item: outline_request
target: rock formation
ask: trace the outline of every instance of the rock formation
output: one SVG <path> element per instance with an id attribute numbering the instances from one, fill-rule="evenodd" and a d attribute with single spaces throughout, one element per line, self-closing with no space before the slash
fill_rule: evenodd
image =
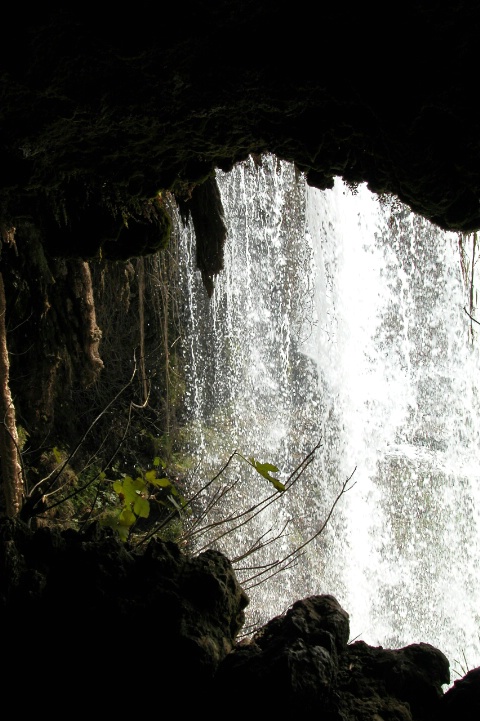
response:
<path id="1" fill-rule="evenodd" d="M 449 662 L 442 652 L 424 642 L 393 650 L 370 646 L 360 640 L 349 644 L 349 616 L 332 595 L 312 596 L 296 602 L 284 615 L 273 619 L 248 639 L 238 640 L 249 598 L 239 585 L 227 557 L 213 549 L 191 558 L 174 544 L 152 540 L 142 549 L 123 544 L 112 532 L 93 524 L 82 535 L 71 531 L 55 532 L 43 527 L 34 532 L 22 524 L 5 521 L 0 528 L 0 608 L 7 679 L 17 683 L 20 661 L 26 707 L 34 711 L 41 693 L 49 695 L 52 703 L 67 703 L 81 713 L 96 709 L 125 713 L 149 710 L 152 703 L 160 708 L 173 708 L 179 715 L 206 714 L 211 718 L 238 717 L 310 717 L 325 721 L 474 721 L 480 710 L 480 669 L 472 670 L 444 694 L 444 686 L 450 682 Z"/>
<path id="2" fill-rule="evenodd" d="M 412 0 L 402 3 L 393 14 L 383 15 L 376 7 L 331 5 L 322 8 L 321 17 L 312 22 L 310 5 L 284 6 L 271 0 L 211 1 L 173 4 L 163 7 L 159 22 L 152 22 L 150 6 L 122 9 L 103 17 L 82 5 L 49 4 L 48 8 L 27 13 L 11 7 L 0 52 L 2 97 L 2 142 L 0 146 L 0 216 L 2 223 L 14 225 L 20 238 L 29 222 L 37 225 L 50 255 L 93 257 L 101 249 L 105 257 L 120 258 L 154 251 L 168 230 L 158 192 L 171 191 L 187 203 L 193 187 L 205 181 L 217 167 L 227 170 L 252 153 L 270 152 L 296 164 L 312 185 L 328 189 L 337 175 L 352 183 L 366 181 L 375 192 L 393 193 L 419 213 L 446 229 L 469 231 L 480 227 L 478 123 L 474 95 L 471 91 L 471 69 L 475 67 L 480 11 L 475 3 L 463 2 L 440 8 Z"/>
<path id="3" fill-rule="evenodd" d="M 470 73 L 476 66 L 480 10 L 475 2 L 460 2 L 432 9 L 428 3 L 408 0 L 386 15 L 373 6 L 329 4 L 314 21 L 309 3 L 292 7 L 270 0 L 210 1 L 169 3 L 154 21 L 150 4 L 140 4 L 103 15 L 83 4 L 64 6 L 58 2 L 26 13 L 21 5 L 10 7 L 0 47 L 1 127 L 0 158 L 0 266 L 7 298 L 8 325 L 21 331 L 9 335 L 13 365 L 26 364 L 36 380 L 11 388 L 33 436 L 49 432 L 60 405 L 53 397 L 75 381 L 95 384 L 103 367 L 96 353 L 99 337 L 89 302 L 74 289 L 85 284 L 84 262 L 118 262 L 157 252 L 168 244 L 171 232 L 171 201 L 193 217 L 198 236 L 197 261 L 209 295 L 223 266 L 224 227 L 213 176 L 217 168 L 228 171 L 239 161 L 268 152 L 295 164 L 312 186 L 331 188 L 337 175 L 352 185 L 365 181 L 374 192 L 396 195 L 418 213 L 445 229 L 467 232 L 480 228 L 480 128 Z M 23 368 L 13 368 L 11 378 L 24 377 Z"/>

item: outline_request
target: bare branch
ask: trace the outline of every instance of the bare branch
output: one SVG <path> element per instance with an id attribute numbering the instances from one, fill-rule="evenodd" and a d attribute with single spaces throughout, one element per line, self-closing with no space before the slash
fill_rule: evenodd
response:
<path id="1" fill-rule="evenodd" d="M 35 485 L 29 492 L 28 496 L 31 497 L 38 488 L 46 484 L 46 488 L 43 494 L 41 494 L 33 506 L 33 508 L 41 502 L 43 497 L 48 494 L 54 483 L 58 479 L 77 452 L 88 435 L 100 419 L 125 391 L 132 383 L 136 373 L 136 363 L 130 379 L 103 409 L 90 425 L 81 438 L 73 450 L 61 465 L 47 476 L 39 481 Z M 85 486 L 77 490 L 68 497 L 69 498 L 75 495 L 93 482 L 93 479 Z M 66 497 L 57 503 L 53 504 L 48 508 L 51 508 L 66 500 Z M 119 448 L 125 437 L 125 433 L 124 435 L 118 447 Z M 130 405 L 129 418 L 130 419 L 131 406 Z"/>
<path id="2" fill-rule="evenodd" d="M 464 306 L 464 311 L 472 321 L 479 325 L 480 325 L 480 322 L 473 317 L 467 310 Z"/>
<path id="3" fill-rule="evenodd" d="M 251 507 L 236 514 L 228 517 L 224 517 L 218 521 L 210 524 L 204 528 L 197 531 L 195 535 L 200 535 L 201 532 L 206 533 L 214 527 L 224 525 L 227 523 L 243 519 L 241 523 L 227 529 L 222 533 L 214 538 L 209 540 L 198 552 L 204 550 L 209 546 L 216 543 L 230 534 L 234 532 L 251 521 L 257 516 L 262 513 L 272 504 L 280 500 L 294 485 L 301 478 L 307 467 L 313 462 L 315 452 L 321 447 L 322 441 L 320 440 L 308 454 L 302 460 L 290 475 L 285 484 L 285 490 L 282 492 L 275 491 Z M 214 481 L 225 470 L 228 464 L 236 454 L 243 460 L 245 460 L 242 455 L 235 451 L 219 474 L 216 475 Z"/>
<path id="4" fill-rule="evenodd" d="M 347 487 L 353 476 L 356 470 L 356 466 L 352 473 L 344 482 L 340 491 L 334 501 L 324 522 L 318 530 L 306 541 L 295 549 L 289 554 L 279 561 L 279 563 L 283 563 L 292 557 L 297 557 L 300 552 L 322 534 L 331 518 L 331 517 L 336 506 L 343 495 L 355 485 L 354 482 L 348 489 Z M 243 581 L 246 590 L 252 587 L 247 585 L 261 574 L 257 574 Z"/>

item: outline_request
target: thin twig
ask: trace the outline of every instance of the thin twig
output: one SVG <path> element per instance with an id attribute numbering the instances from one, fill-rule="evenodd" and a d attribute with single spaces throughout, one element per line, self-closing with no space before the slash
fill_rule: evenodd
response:
<path id="1" fill-rule="evenodd" d="M 296 555 L 323 533 L 324 530 L 330 519 L 337 504 L 342 496 L 355 485 L 355 483 L 350 486 L 350 488 L 347 488 L 348 483 L 350 482 L 356 470 L 356 466 L 352 473 L 344 482 L 340 491 L 334 501 L 325 520 L 320 529 L 302 544 L 296 548 L 279 562 L 283 562 Z M 244 579 L 243 583 L 247 584 L 262 574 L 258 574 L 248 579 Z"/>
<path id="2" fill-rule="evenodd" d="M 469 317 L 472 321 L 479 325 L 480 325 L 480 322 L 473 317 L 467 310 L 464 306 L 464 311 Z"/>
<path id="3" fill-rule="evenodd" d="M 248 523 L 261 513 L 263 513 L 269 506 L 277 501 L 286 493 L 290 490 L 303 474 L 308 466 L 312 463 L 314 454 L 322 444 L 320 440 L 289 476 L 285 485 L 285 490 L 282 492 L 275 491 L 254 505 L 232 517 L 227 519 L 223 518 L 220 521 L 209 524 L 205 529 L 201 529 L 197 533 L 203 530 L 206 532 L 216 526 L 224 525 L 226 522 L 237 520 L 244 518 L 242 522 L 226 530 L 221 534 L 210 540 L 198 552 L 204 550 L 209 545 L 216 543 L 226 536 L 232 533 Z M 242 455 L 235 451 L 233 455 L 237 455 L 244 460 Z"/>
<path id="4" fill-rule="evenodd" d="M 35 491 L 38 488 L 48 481 L 54 476 L 53 478 L 47 486 L 45 492 L 34 505 L 34 507 L 39 504 L 42 498 L 52 487 L 54 483 L 60 476 L 77 452 L 88 435 L 99 420 L 116 401 L 125 390 L 132 384 L 136 371 L 136 363 L 131 377 L 127 384 L 121 389 L 94 420 L 90 425 L 80 440 L 64 462 L 56 469 L 45 478 L 37 482 L 31 490 L 29 494 L 31 496 Z M 52 505 L 59 505 L 57 503 Z M 71 495 L 77 495 L 75 493 Z"/>

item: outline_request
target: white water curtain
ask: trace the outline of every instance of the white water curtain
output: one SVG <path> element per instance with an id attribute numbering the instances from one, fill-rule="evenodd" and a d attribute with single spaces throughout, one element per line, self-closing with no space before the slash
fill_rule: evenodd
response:
<path id="1" fill-rule="evenodd" d="M 321 445 L 294 490 L 249 524 L 213 543 L 231 557 L 241 556 L 262 534 L 278 539 L 237 565 L 240 580 L 255 578 L 259 566 L 287 556 L 320 528 L 346 477 L 353 476 L 324 531 L 290 567 L 255 586 L 256 580 L 246 581 L 251 603 L 247 610 L 252 623 L 262 623 L 285 610 L 295 600 L 317 592 L 334 594 L 350 615 L 351 637 L 392 648 L 425 641 L 441 649 L 451 661 L 452 673 L 480 665 L 480 365 L 475 314 L 475 238 L 443 232 L 392 199 L 383 203 L 364 186 L 351 190 L 338 179 L 333 190 L 321 191 L 307 187 L 291 165 L 266 155 L 261 163 L 251 160 L 217 176 L 225 208 L 228 231 L 224 271 L 218 276 L 213 297 L 209 301 L 194 266 L 194 239 L 191 227 L 183 233 L 181 247 L 186 304 L 184 345 L 189 422 L 184 451 L 195 458 L 192 490 L 214 475 L 233 451 L 279 467 L 275 476 L 283 482 L 320 439 Z M 270 491 L 268 482 L 237 456 L 216 486 L 241 478 L 224 504 L 216 504 L 211 517 L 230 513 L 235 505 L 247 507 Z M 198 539 L 199 548 L 219 534 Z"/>

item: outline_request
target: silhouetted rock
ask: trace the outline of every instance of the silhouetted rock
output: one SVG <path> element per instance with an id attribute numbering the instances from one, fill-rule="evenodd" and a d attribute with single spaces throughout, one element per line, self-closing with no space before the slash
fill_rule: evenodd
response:
<path id="1" fill-rule="evenodd" d="M 468 671 L 462 679 L 455 681 L 452 687 L 446 692 L 441 701 L 438 721 L 478 721 L 480 718 L 480 667 Z"/>
<path id="2" fill-rule="evenodd" d="M 251 717 L 313 717 L 323 721 L 472 721 L 477 718 L 480 693 L 480 669 L 472 670 L 444 695 L 443 686 L 449 683 L 449 662 L 442 652 L 428 644 L 420 643 L 393 650 L 370 646 L 360 641 L 349 644 L 349 616 L 331 595 L 312 596 L 296 602 L 284 615 L 272 619 L 248 640 L 237 641 L 248 599 L 236 579 L 228 558 L 213 549 L 191 558 L 175 544 L 151 539 L 143 550 L 121 542 L 111 530 L 92 525 L 83 533 L 42 528 L 34 532 L 22 524 L 4 520 L 0 528 L 0 617 L 3 629 L 2 648 L 7 664 L 4 676 L 8 684 L 18 684 L 18 668 L 21 663 L 25 707 L 34 710 L 42 693 L 51 693 L 57 704 L 72 704 L 78 712 L 87 713 L 95 698 L 95 707 L 113 712 L 131 713 L 148 705 L 153 694 L 161 706 L 175 706 L 182 714 L 208 712 L 209 718 L 236 717 L 240 707 Z"/>
<path id="3" fill-rule="evenodd" d="M 442 653 L 428 644 L 418 644 L 395 650 L 371 647 L 363 642 L 348 645 L 349 629 L 348 615 L 332 596 L 315 596 L 295 603 L 284 616 L 274 619 L 256 633 L 249 642 L 238 646 L 223 661 L 216 676 L 217 691 L 227 696 L 240 686 L 246 696 L 256 698 L 255 707 L 260 713 L 311 715 L 330 721 L 361 721 L 369 719 L 431 721 L 435 716 L 442 693 L 442 684 L 449 683 L 449 662 Z"/>

